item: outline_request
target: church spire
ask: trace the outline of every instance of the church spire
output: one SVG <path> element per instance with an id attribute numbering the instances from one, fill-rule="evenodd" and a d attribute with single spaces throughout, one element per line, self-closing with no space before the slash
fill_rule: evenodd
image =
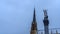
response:
<path id="1" fill-rule="evenodd" d="M 33 20 L 34 23 L 36 20 L 35 11 L 35 7 L 34 9 Z"/>
<path id="2" fill-rule="evenodd" d="M 31 27 L 31 31 L 30 34 L 37 34 L 37 25 L 36 20 L 35 11 L 35 7 L 34 10 L 33 19 Z"/>
<path id="3" fill-rule="evenodd" d="M 33 18 L 32 25 L 32 30 L 37 30 L 37 25 L 36 20 L 35 11 L 35 7 L 34 10 Z"/>

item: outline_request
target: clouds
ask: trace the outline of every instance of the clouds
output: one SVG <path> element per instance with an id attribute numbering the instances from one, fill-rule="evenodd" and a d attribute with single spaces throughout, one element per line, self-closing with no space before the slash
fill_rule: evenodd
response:
<path id="1" fill-rule="evenodd" d="M 31 15 L 31 13 L 33 11 L 33 8 L 31 12 L 28 10 L 32 8 L 29 8 L 30 7 L 34 5 L 31 5 L 32 2 L 31 2 L 31 0 L 26 0 L 27 1 L 23 0 L 21 1 L 21 0 L 2 0 L 2 1 L 0 1 L 0 6 L 1 8 L 0 8 L 0 23 L 1 25 L 0 26 L 1 28 L 0 28 L 0 32 L 1 34 L 5 34 L 6 33 L 6 34 L 10 34 L 10 33 L 17 33 L 19 34 L 24 32 L 25 33 L 30 30 L 27 30 L 28 29 L 28 26 L 26 25 L 28 23 L 29 24 L 27 21 L 29 21 L 30 22 L 31 19 L 29 19 L 30 17 L 29 16 Z M 30 15 L 27 14 L 30 14 Z M 29 8 L 29 9 L 28 9 Z M 28 17 L 28 18 L 27 17 Z M 30 26 L 30 25 L 29 25 Z M 26 27 L 27 26 L 27 27 Z"/>
<path id="2" fill-rule="evenodd" d="M 59 17 L 60 11 L 59 13 L 60 9 L 60 6 L 59 8 L 60 4 L 60 0 L 0 0 L 0 25 L 1 29 L 0 27 L 0 33 L 3 34 L 4 32 L 4 34 L 8 32 L 8 34 L 11 33 L 26 34 L 26 33 L 29 34 L 30 33 L 31 23 L 32 23 L 33 15 L 34 6 L 35 4 L 36 13 L 36 17 L 38 25 L 38 29 L 43 29 L 43 25 L 44 27 L 43 22 L 43 20 L 42 22 L 43 18 L 43 9 L 47 9 L 48 10 L 47 13 L 48 11 L 49 21 L 50 22 L 49 27 L 52 28 L 59 27 L 59 21 L 60 23 L 59 19 L 60 21 L 60 15 Z"/>

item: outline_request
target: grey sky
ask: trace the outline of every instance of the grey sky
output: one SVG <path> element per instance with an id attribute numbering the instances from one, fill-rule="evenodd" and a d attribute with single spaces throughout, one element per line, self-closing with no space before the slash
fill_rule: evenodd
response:
<path id="1" fill-rule="evenodd" d="M 38 29 L 43 29 L 44 27 L 43 28 L 44 24 L 43 26 L 43 21 L 42 21 L 44 16 L 43 13 L 43 9 L 47 9 L 48 14 L 49 18 L 49 23 L 50 21 L 49 28 L 59 28 L 60 26 L 60 0 L 0 0 L 0 34 L 30 34 L 30 29 L 33 17 L 33 13 L 34 7 L 35 5 L 36 13 L 36 18 L 38 26 Z"/>

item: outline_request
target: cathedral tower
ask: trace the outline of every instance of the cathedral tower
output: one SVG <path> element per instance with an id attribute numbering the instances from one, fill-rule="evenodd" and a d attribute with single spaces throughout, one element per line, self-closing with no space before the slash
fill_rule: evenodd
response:
<path id="1" fill-rule="evenodd" d="M 37 25 L 36 20 L 35 11 L 35 7 L 34 9 L 33 20 L 32 22 L 30 34 L 37 34 Z"/>

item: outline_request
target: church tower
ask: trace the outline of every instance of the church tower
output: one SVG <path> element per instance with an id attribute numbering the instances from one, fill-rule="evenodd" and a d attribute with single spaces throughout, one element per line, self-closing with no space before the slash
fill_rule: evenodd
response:
<path id="1" fill-rule="evenodd" d="M 37 34 L 37 25 L 36 20 L 35 11 L 35 7 L 34 9 L 33 20 L 32 22 L 30 34 Z"/>

